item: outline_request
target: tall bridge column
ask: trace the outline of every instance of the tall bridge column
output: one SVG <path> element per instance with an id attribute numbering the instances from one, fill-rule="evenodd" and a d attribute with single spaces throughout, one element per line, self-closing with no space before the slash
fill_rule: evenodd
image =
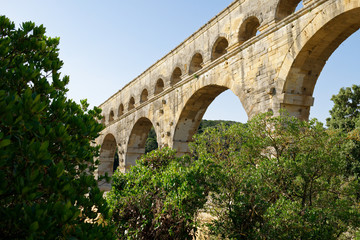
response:
<path id="1" fill-rule="evenodd" d="M 116 150 L 116 140 L 113 134 L 109 133 L 105 137 L 102 144 L 100 152 L 99 161 L 99 165 L 97 171 L 96 177 L 107 174 L 112 177 L 113 173 L 114 158 Z M 100 190 L 109 191 L 111 188 L 111 183 L 107 183 L 103 180 L 99 182 L 99 186 Z"/>
<path id="2" fill-rule="evenodd" d="M 106 172 L 110 178 L 113 174 L 113 172 L 111 171 L 113 168 L 114 161 L 114 157 L 109 157 L 107 158 L 103 158 L 101 159 L 101 163 L 98 167 L 98 174 L 101 175 L 105 175 Z M 101 191 L 109 191 L 111 188 L 111 183 L 104 181 L 106 180 L 101 180 L 98 185 Z"/>
<path id="3" fill-rule="evenodd" d="M 126 158 L 125 167 L 125 171 L 127 171 L 133 166 L 136 164 L 136 160 L 140 158 L 145 152 L 145 148 L 143 147 L 137 147 L 139 148 L 134 147 L 130 147 L 127 149 Z"/>

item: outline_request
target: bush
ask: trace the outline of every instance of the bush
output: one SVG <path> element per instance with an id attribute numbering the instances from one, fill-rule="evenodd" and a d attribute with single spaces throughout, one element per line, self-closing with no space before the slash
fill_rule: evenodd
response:
<path id="1" fill-rule="evenodd" d="M 58 55 L 59 38 L 50 38 L 45 36 L 45 28 L 30 22 L 23 23 L 19 29 L 15 29 L 14 24 L 4 16 L 0 16 L 0 187 L 0 224 L 1 228 L 0 239 L 105 239 L 112 238 L 111 226 L 97 223 L 100 213 L 104 220 L 108 215 L 108 207 L 97 186 L 97 182 L 94 178 L 95 162 L 94 157 L 98 156 L 98 148 L 92 144 L 103 127 L 95 120 L 100 118 L 100 109 L 87 110 L 88 104 L 84 100 L 81 106 L 66 98 L 66 86 L 70 80 L 68 76 L 61 78 L 59 71 L 63 64 Z"/>
<path id="2" fill-rule="evenodd" d="M 130 172 L 124 174 L 118 171 L 114 173 L 112 189 L 109 193 L 107 198 L 113 214 L 112 219 L 116 224 L 116 231 L 118 239 L 192 239 L 197 227 L 195 217 L 199 210 L 203 208 L 208 193 L 211 188 L 210 184 L 206 180 L 206 176 L 207 172 L 204 171 L 203 162 L 195 161 L 191 161 L 187 155 L 179 158 L 175 156 L 176 152 L 167 148 L 162 148 L 164 149 L 151 152 L 141 158 L 136 165 L 131 168 Z"/>
<path id="3" fill-rule="evenodd" d="M 357 174 L 358 178 L 360 178 L 360 141 L 359 137 L 360 127 L 360 85 L 353 85 L 352 87 L 342 88 L 339 91 L 338 95 L 333 95 L 331 99 L 334 103 L 333 107 L 330 111 L 330 117 L 326 119 L 327 125 L 330 129 L 338 129 L 344 132 L 349 134 L 349 138 L 352 139 L 347 146 L 349 154 L 348 158 L 350 158 L 348 165 L 349 172 L 353 174 Z M 360 192 L 358 196 L 360 200 Z"/>
<path id="4" fill-rule="evenodd" d="M 347 140 L 346 135 L 339 131 L 327 130 L 317 121 L 304 122 L 284 115 L 275 118 L 267 114 L 253 118 L 247 125 L 236 124 L 229 127 L 222 126 L 205 130 L 203 134 L 195 136 L 195 141 L 191 148 L 196 159 L 204 159 L 217 166 L 215 173 L 210 172 L 208 181 L 212 182 L 219 187 L 210 194 L 212 200 L 208 202 L 208 209 L 215 218 L 209 226 L 212 235 L 232 239 L 335 239 L 350 228 L 355 229 L 360 226 L 360 207 L 356 198 L 356 194 L 359 190 L 359 185 L 354 176 L 348 175 L 347 168 Z"/>

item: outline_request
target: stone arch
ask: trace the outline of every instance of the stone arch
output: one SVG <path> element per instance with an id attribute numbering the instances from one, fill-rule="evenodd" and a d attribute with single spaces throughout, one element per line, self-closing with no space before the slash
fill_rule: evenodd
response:
<path id="1" fill-rule="evenodd" d="M 106 173 L 110 176 L 112 176 L 114 170 L 113 168 L 114 162 L 114 158 L 116 151 L 116 140 L 113 134 L 109 133 L 105 137 L 102 144 L 101 145 L 98 170 L 98 175 L 103 175 Z M 101 190 L 108 191 L 111 189 L 111 184 L 104 181 L 100 181 L 99 183 L 99 187 Z"/>
<path id="2" fill-rule="evenodd" d="M 278 4 L 276 8 L 275 17 L 275 21 L 279 21 L 294 13 L 296 8 L 302 0 L 279 0 Z"/>
<path id="3" fill-rule="evenodd" d="M 176 67 L 173 72 L 171 76 L 171 80 L 170 78 L 171 85 L 173 85 L 180 81 L 181 81 L 182 72 L 180 68 L 181 67 Z"/>
<path id="4" fill-rule="evenodd" d="M 145 146 L 146 140 L 151 129 L 154 125 L 152 123 L 148 118 L 145 117 L 139 118 L 136 123 L 135 123 L 132 129 L 128 140 L 125 161 L 125 168 L 127 171 L 130 167 L 135 165 L 137 159 L 139 159 L 145 152 Z"/>
<path id="5" fill-rule="evenodd" d="M 142 103 L 148 100 L 148 93 L 147 89 L 144 89 L 141 94 L 140 99 L 140 103 Z"/>
<path id="6" fill-rule="evenodd" d="M 257 17 L 253 16 L 249 17 L 241 24 L 239 31 L 238 38 L 239 43 L 241 44 L 253 37 L 257 35 L 256 34 L 260 25 L 260 23 Z"/>
<path id="7" fill-rule="evenodd" d="M 203 59 L 202 55 L 199 53 L 195 53 L 192 58 L 189 66 L 189 74 L 192 74 L 200 70 L 201 68 L 202 70 Z"/>
<path id="8" fill-rule="evenodd" d="M 320 74 L 328 59 L 341 43 L 360 28 L 360 1 L 352 1 L 354 4 L 347 4 L 351 9 L 341 9 L 337 7 L 335 3 L 331 6 L 327 6 L 331 9 L 325 9 L 322 13 L 329 13 L 328 15 L 322 14 L 318 15 L 313 21 L 323 24 L 312 25 L 312 23 L 306 27 L 295 40 L 295 43 L 290 49 L 279 72 L 278 79 L 279 87 L 282 91 L 282 95 L 280 99 L 281 103 L 281 107 L 286 109 L 293 115 L 303 119 L 308 119 L 311 107 L 313 103 L 313 93 L 316 82 Z"/>
<path id="9" fill-rule="evenodd" d="M 224 37 L 219 37 L 215 42 L 213 45 L 212 49 L 211 60 L 214 60 L 227 53 L 227 49 L 229 45 L 228 40 Z"/>
<path id="10" fill-rule="evenodd" d="M 131 110 L 135 108 L 135 101 L 134 97 L 131 97 L 128 104 L 128 110 Z"/>
<path id="11" fill-rule="evenodd" d="M 156 94 L 154 95 L 158 94 L 164 90 L 164 80 L 163 82 L 162 78 L 159 78 L 156 83 L 155 88 L 154 94 Z"/>
<path id="12" fill-rule="evenodd" d="M 114 118 L 115 114 L 114 116 L 114 111 L 112 110 L 110 110 L 109 117 L 109 123 L 111 123 L 115 120 Z"/>
<path id="13" fill-rule="evenodd" d="M 124 106 L 122 103 L 119 105 L 118 112 L 118 117 L 122 116 L 124 113 Z"/>
<path id="14" fill-rule="evenodd" d="M 232 90 L 228 86 L 212 84 L 202 87 L 192 94 L 188 99 L 181 111 L 180 115 L 177 121 L 173 134 L 173 148 L 177 150 L 178 154 L 189 153 L 188 143 L 192 141 L 192 137 L 196 132 L 203 117 L 209 105 L 213 102 L 216 97 L 228 89 Z"/>

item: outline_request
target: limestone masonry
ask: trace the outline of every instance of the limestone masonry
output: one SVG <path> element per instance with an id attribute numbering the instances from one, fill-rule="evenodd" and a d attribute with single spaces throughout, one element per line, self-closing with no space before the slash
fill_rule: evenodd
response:
<path id="1" fill-rule="evenodd" d="M 273 111 L 276 115 L 282 107 L 292 115 L 302 119 L 307 119 L 314 100 L 312 96 L 316 81 L 327 60 L 340 44 L 360 27 L 360 0 L 303 0 L 304 7 L 295 13 L 295 8 L 301 0 L 236 0 L 177 47 L 99 106 L 103 111 L 105 127 L 97 141 L 101 146 L 99 174 L 107 172 L 112 176 L 115 151 L 118 151 L 120 167 L 124 171 L 134 164 L 136 159 L 144 153 L 145 141 L 149 131 L 153 126 L 157 135 L 159 147 L 169 146 L 177 150 L 179 154 L 188 152 L 188 145 L 210 103 L 222 92 L 229 89 L 239 98 L 249 118 L 261 112 Z M 108 190 L 109 185 L 102 185 L 103 190 Z"/>

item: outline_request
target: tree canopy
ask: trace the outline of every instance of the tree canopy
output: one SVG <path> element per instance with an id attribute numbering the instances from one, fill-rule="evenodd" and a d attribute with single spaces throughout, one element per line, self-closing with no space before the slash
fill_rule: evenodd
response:
<path id="1" fill-rule="evenodd" d="M 357 174 L 358 177 L 360 177 L 360 85 L 354 85 L 351 87 L 341 88 L 337 95 L 333 95 L 331 99 L 334 103 L 333 107 L 330 111 L 330 116 L 327 120 L 327 126 L 331 129 L 337 129 L 342 131 L 348 134 L 348 138 L 352 141 L 347 145 L 349 155 L 348 158 L 352 158 L 349 161 L 348 167 L 351 174 Z"/>
<path id="2" fill-rule="evenodd" d="M 107 197 L 112 210 L 112 219 L 116 225 L 116 235 L 120 239 L 192 239 L 193 234 L 196 230 L 196 220 L 195 216 L 206 202 L 206 197 L 210 189 L 210 182 L 206 182 L 206 175 L 199 161 L 193 162 L 188 156 L 178 157 L 175 156 L 176 152 L 168 148 L 164 148 L 160 150 L 153 151 L 143 156 L 131 170 L 126 174 L 116 171 L 113 177 L 113 181 L 112 190 L 108 193 Z"/>
<path id="3" fill-rule="evenodd" d="M 334 129 L 340 129 L 349 132 L 353 130 L 357 127 L 360 128 L 360 85 L 353 85 L 350 89 L 350 87 L 345 88 L 341 88 L 337 95 L 333 95 L 331 99 L 334 103 L 334 105 L 330 112 L 331 117 L 327 118 L 327 126 Z"/>
<path id="4" fill-rule="evenodd" d="M 306 122 L 284 115 L 275 117 L 265 114 L 256 117 L 249 121 L 247 125 L 236 124 L 229 127 L 222 125 L 216 128 L 208 128 L 202 134 L 195 136 L 195 140 L 192 145 L 193 159 L 206 159 L 217 167 L 215 172 L 204 170 L 209 173 L 209 181 L 218 186 L 210 195 L 207 208 L 215 218 L 208 226 L 214 236 L 231 239 L 336 239 L 350 228 L 358 229 L 360 222 L 360 208 L 358 204 L 357 195 L 359 184 L 355 177 L 347 174 L 347 148 L 348 140 L 345 134 L 340 131 L 324 129 L 323 125 L 315 120 Z"/>
<path id="5" fill-rule="evenodd" d="M 84 100 L 80 105 L 66 98 L 66 86 L 70 80 L 68 76 L 61 77 L 60 70 L 63 64 L 59 57 L 59 38 L 52 38 L 45 36 L 45 29 L 42 25 L 38 26 L 31 22 L 25 22 L 16 30 L 14 23 L 4 16 L 0 16 L 0 187 L 0 239 L 112 239 L 111 224 L 100 224 L 99 215 L 107 219 L 108 207 L 97 185 L 97 181 L 93 175 L 96 163 L 94 157 L 98 156 L 99 148 L 92 144 L 103 127 L 96 121 L 100 119 L 100 109 L 87 110 L 88 104 Z"/>
<path id="6" fill-rule="evenodd" d="M 350 140 L 345 133 L 339 130 L 328 130 L 315 120 L 307 122 L 290 117 L 284 114 L 273 118 L 270 113 L 258 115 L 246 124 L 221 124 L 211 128 L 207 128 L 200 134 L 194 136 L 190 156 L 176 157 L 173 151 L 163 149 L 144 156 L 127 174 L 116 172 L 109 200 L 113 213 L 113 219 L 117 226 L 118 238 L 157 239 L 169 238 L 186 239 L 191 238 L 195 233 L 196 219 L 203 213 L 212 215 L 206 224 L 211 239 L 336 239 L 344 233 L 360 227 L 360 209 L 357 196 L 360 186 L 356 178 L 347 171 L 348 163 L 348 145 Z"/>

